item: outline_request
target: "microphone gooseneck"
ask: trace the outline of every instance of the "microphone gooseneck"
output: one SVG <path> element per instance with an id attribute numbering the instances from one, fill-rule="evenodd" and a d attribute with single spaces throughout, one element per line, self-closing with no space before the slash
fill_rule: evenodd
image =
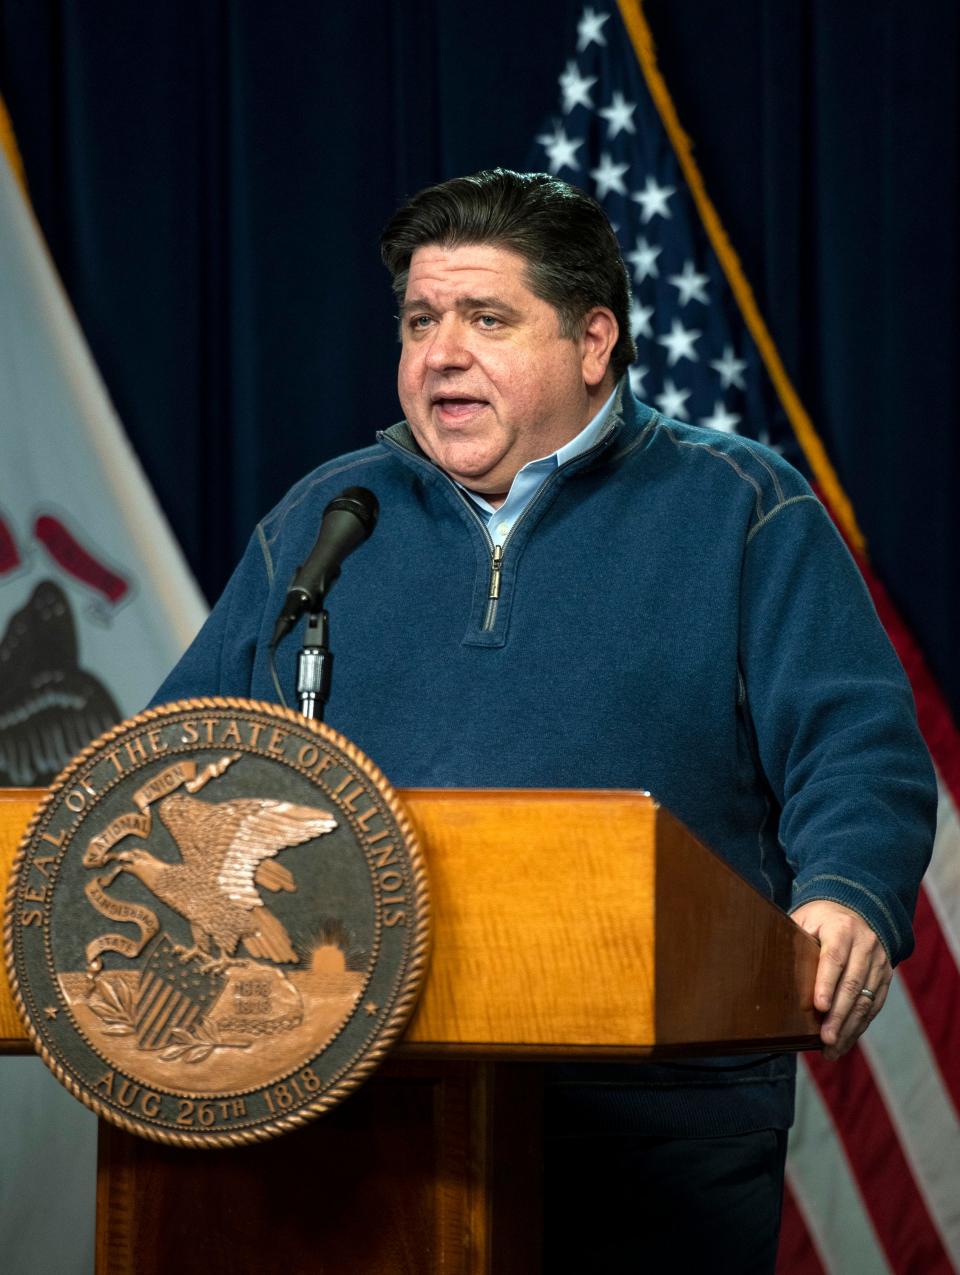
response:
<path id="1" fill-rule="evenodd" d="M 374 494 L 366 488 L 352 486 L 331 500 L 324 511 L 317 540 L 307 559 L 297 570 L 288 588 L 284 604 L 277 619 L 271 643 L 274 648 L 305 611 L 314 614 L 322 609 L 323 600 L 339 576 L 341 564 L 349 554 L 368 538 L 376 525 L 380 506 Z"/>

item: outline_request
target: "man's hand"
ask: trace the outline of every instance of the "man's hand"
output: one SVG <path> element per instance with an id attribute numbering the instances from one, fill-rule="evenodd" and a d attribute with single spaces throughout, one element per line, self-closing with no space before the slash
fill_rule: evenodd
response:
<path id="1" fill-rule="evenodd" d="M 827 1015 L 821 1027 L 824 1057 L 833 1060 L 847 1052 L 882 1008 L 892 976 L 892 968 L 883 946 L 873 931 L 861 917 L 843 906 L 827 900 L 815 900 L 801 906 L 792 913 L 792 919 L 821 942 L 821 950 L 814 988 L 814 1007 Z M 874 993 L 872 998 L 862 994 L 864 988 Z"/>

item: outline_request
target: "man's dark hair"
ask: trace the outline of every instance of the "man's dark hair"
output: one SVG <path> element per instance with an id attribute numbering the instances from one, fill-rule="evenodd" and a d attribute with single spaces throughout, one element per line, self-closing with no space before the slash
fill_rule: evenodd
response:
<path id="1" fill-rule="evenodd" d="M 611 356 L 610 368 L 618 379 L 637 355 L 629 324 L 631 286 L 615 234 L 601 206 L 582 191 L 544 173 L 518 173 L 500 168 L 450 180 L 421 191 L 395 214 L 381 235 L 381 256 L 393 278 L 394 292 L 401 303 L 405 293 L 411 257 L 418 247 L 433 244 L 449 247 L 471 244 L 488 244 L 513 251 L 526 261 L 526 281 L 531 291 L 557 311 L 562 336 L 574 339 L 581 333 L 585 316 L 592 307 L 602 304 L 612 311 L 619 326 L 619 336 Z"/>

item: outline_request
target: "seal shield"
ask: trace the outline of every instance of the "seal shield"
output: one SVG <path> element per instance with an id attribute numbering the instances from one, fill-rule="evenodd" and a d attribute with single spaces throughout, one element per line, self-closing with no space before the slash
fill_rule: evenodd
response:
<path id="1" fill-rule="evenodd" d="M 218 698 L 177 702 L 141 713 L 107 732 L 76 757 L 55 782 L 31 822 L 14 864 L 7 900 L 6 956 L 14 997 L 39 1053 L 60 1081 L 99 1115 L 135 1133 L 160 1141 L 191 1146 L 230 1146 L 290 1130 L 335 1104 L 367 1076 L 402 1030 L 413 1008 L 426 968 L 429 926 L 426 872 L 412 828 L 396 795 L 375 765 L 335 730 L 269 703 Z"/>

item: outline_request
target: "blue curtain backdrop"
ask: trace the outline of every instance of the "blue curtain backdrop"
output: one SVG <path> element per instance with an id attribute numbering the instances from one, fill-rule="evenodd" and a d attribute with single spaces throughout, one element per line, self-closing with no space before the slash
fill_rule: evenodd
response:
<path id="1" fill-rule="evenodd" d="M 401 199 L 429 182 L 494 164 L 528 167 L 532 141 L 556 99 L 556 83 L 583 5 L 577 0 L 488 0 L 481 8 L 426 0 L 340 5 L 290 0 L 281 7 L 245 0 L 166 0 L 159 5 L 59 0 L 0 0 L 0 80 L 24 158 L 34 206 L 115 403 L 204 590 L 215 597 L 255 522 L 299 475 L 331 455 L 366 443 L 396 415 L 392 297 L 376 252 L 379 230 Z M 681 120 L 695 142 L 698 163 L 795 382 L 853 501 L 875 565 L 927 653 L 936 676 L 960 717 L 960 592 L 956 587 L 958 439 L 957 86 L 960 16 L 953 0 L 648 0 L 645 9 Z"/>

